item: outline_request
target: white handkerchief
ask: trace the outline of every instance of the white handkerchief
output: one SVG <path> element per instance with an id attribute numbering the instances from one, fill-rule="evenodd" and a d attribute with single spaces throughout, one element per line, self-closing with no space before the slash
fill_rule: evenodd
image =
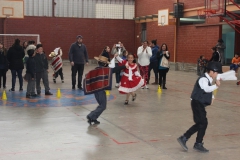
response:
<path id="1" fill-rule="evenodd" d="M 220 80 L 224 80 L 222 81 L 231 80 L 237 80 L 236 74 L 234 70 L 230 70 L 230 71 L 225 72 L 221 74 L 218 74 L 217 78 L 215 79 Z"/>
<path id="2" fill-rule="evenodd" d="M 57 56 L 58 54 L 58 50 L 59 52 L 60 47 L 56 48 L 55 47 L 54 51 Z"/>

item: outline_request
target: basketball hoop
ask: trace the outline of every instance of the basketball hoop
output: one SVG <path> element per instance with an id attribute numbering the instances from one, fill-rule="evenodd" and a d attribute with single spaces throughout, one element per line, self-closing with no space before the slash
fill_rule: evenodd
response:
<path id="1" fill-rule="evenodd" d="M 6 14 L 6 16 L 5 14 L 6 18 L 10 18 L 10 15 Z"/>
<path id="2" fill-rule="evenodd" d="M 164 22 L 160 23 L 159 22 L 160 26 L 164 26 Z"/>
<path id="3" fill-rule="evenodd" d="M 206 17 L 206 12 L 205 11 L 207 10 L 203 9 L 199 9 L 201 10 L 197 10 L 198 18 L 199 19 L 205 19 Z"/>

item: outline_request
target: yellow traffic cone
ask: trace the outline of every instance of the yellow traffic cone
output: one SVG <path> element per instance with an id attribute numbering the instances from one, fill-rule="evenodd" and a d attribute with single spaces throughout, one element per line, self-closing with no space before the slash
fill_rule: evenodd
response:
<path id="1" fill-rule="evenodd" d="M 61 98 L 61 92 L 59 87 L 57 90 L 57 95 L 56 93 L 57 98 Z"/>
<path id="2" fill-rule="evenodd" d="M 110 91 L 108 90 L 105 91 L 107 96 L 111 95 L 110 94 Z"/>
<path id="3" fill-rule="evenodd" d="M 158 87 L 158 91 L 156 92 L 161 93 L 162 93 L 162 91 L 160 85 Z"/>
<path id="4" fill-rule="evenodd" d="M 2 96 L 2 100 L 7 100 L 7 98 L 6 91 L 4 89 Z"/>

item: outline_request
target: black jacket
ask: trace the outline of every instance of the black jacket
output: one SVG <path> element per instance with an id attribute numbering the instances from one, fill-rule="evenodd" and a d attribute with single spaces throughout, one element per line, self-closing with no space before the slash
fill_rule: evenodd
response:
<path id="1" fill-rule="evenodd" d="M 36 67 L 36 72 L 43 72 L 44 70 L 48 70 L 48 61 L 46 56 L 45 53 L 40 54 L 38 53 L 34 56 Z"/>
<path id="2" fill-rule="evenodd" d="M 221 60 L 220 53 L 216 51 L 217 52 L 213 52 L 211 59 L 209 61 L 221 62 Z"/>
<path id="3" fill-rule="evenodd" d="M 25 55 L 24 50 L 20 45 L 15 45 L 11 47 L 10 47 L 7 54 L 7 58 L 9 62 L 9 68 L 13 70 L 24 69 L 24 66 L 23 59 Z"/>
<path id="4" fill-rule="evenodd" d="M 34 57 L 29 57 L 29 58 L 26 64 L 27 68 L 26 66 L 26 73 L 28 73 L 32 76 L 30 77 L 33 78 L 35 77 L 36 69 L 36 65 Z"/>
<path id="5" fill-rule="evenodd" d="M 8 70 L 8 65 L 9 63 L 7 59 L 7 50 L 6 49 L 2 49 L 1 51 L 0 49 L 0 66 L 4 67 L 1 69 L 5 69 Z"/>
<path id="6" fill-rule="evenodd" d="M 160 61 L 161 61 L 163 56 L 164 56 L 166 57 L 165 58 L 169 60 L 170 58 L 170 53 L 168 51 L 169 57 L 167 57 L 166 54 L 161 53 L 163 52 L 158 51 L 157 53 L 158 65 L 160 65 Z"/>
<path id="7" fill-rule="evenodd" d="M 110 57 L 108 52 L 104 51 L 105 52 L 102 52 L 101 56 L 103 56 L 107 58 L 108 58 L 109 63 L 110 61 Z"/>

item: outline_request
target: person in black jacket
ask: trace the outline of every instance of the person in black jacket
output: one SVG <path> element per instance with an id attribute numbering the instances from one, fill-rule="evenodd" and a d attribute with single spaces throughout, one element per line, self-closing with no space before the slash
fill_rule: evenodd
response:
<path id="1" fill-rule="evenodd" d="M 23 89 L 23 81 L 22 72 L 24 68 L 24 66 L 23 59 L 25 55 L 24 50 L 20 44 L 20 40 L 18 39 L 16 39 L 13 45 L 9 49 L 7 54 L 7 58 L 9 62 L 9 67 L 11 71 L 12 77 L 12 88 L 8 91 L 15 91 L 16 75 L 18 76 L 20 88 L 19 89 L 21 92 Z"/>
<path id="2" fill-rule="evenodd" d="M 105 46 L 105 47 L 102 52 L 101 55 L 102 56 L 107 57 L 109 62 L 110 62 L 110 54 L 109 56 L 110 50 L 111 50 L 109 46 Z"/>
<path id="3" fill-rule="evenodd" d="M 52 93 L 50 91 L 48 76 L 48 61 L 46 56 L 44 52 L 43 53 L 43 48 L 42 44 L 37 44 L 36 49 L 36 55 L 34 57 L 36 65 L 36 86 L 37 94 L 39 95 L 41 94 L 41 90 L 40 81 L 42 78 L 45 89 L 45 95 L 52 95 Z"/>
<path id="4" fill-rule="evenodd" d="M 215 90 L 220 86 L 220 80 L 216 80 L 216 84 L 212 85 L 212 81 L 217 77 L 218 73 L 222 73 L 222 66 L 220 62 L 209 62 L 206 68 L 207 72 L 199 77 L 195 83 L 191 96 L 191 107 L 192 109 L 193 117 L 195 124 L 191 127 L 181 136 L 177 139 L 180 144 L 184 150 L 188 151 L 188 147 L 186 145 L 187 140 L 195 133 L 197 132 L 196 142 L 195 143 L 193 148 L 198 151 L 203 153 L 210 152 L 203 145 L 203 138 L 205 134 L 208 125 L 207 114 L 206 109 L 205 111 L 206 106 L 211 105 L 213 102 L 214 97 L 212 93 Z"/>
<path id="5" fill-rule="evenodd" d="M 38 95 L 35 92 L 35 85 L 36 81 L 35 77 L 36 71 L 36 66 L 34 57 L 35 55 L 35 48 L 37 47 L 27 50 L 28 57 L 29 57 L 26 63 L 26 73 L 25 77 L 24 77 L 27 82 L 28 82 L 27 87 L 26 98 L 30 98 L 35 97 Z"/>
<path id="6" fill-rule="evenodd" d="M 157 53 L 158 65 L 159 80 L 159 84 L 162 89 L 167 89 L 166 86 L 166 75 L 169 70 L 169 64 L 167 63 L 168 64 L 163 63 L 163 59 L 165 58 L 165 61 L 169 61 L 167 60 L 170 59 L 170 53 L 169 53 L 167 45 L 164 42 L 161 47 L 159 52 Z"/>
<path id="7" fill-rule="evenodd" d="M 212 53 L 213 51 L 211 59 L 208 61 L 221 62 L 221 56 L 219 52 L 218 52 L 216 47 L 212 47 Z"/>
<path id="8" fill-rule="evenodd" d="M 3 43 L 0 42 L 0 89 L 2 85 L 1 81 L 2 83 L 2 76 L 3 78 L 3 89 L 6 89 L 6 75 L 8 68 L 7 52 L 6 48 L 4 48 Z"/>
<path id="9" fill-rule="evenodd" d="M 82 77 L 84 70 L 84 66 L 85 64 L 88 65 L 88 54 L 86 46 L 82 43 L 83 39 L 84 38 L 80 35 L 79 34 L 76 38 L 77 40 L 76 42 L 72 44 L 69 50 L 69 60 L 72 67 L 71 69 L 72 73 L 72 89 L 75 89 L 75 85 L 77 84 L 78 89 L 82 90 Z M 78 77 L 77 82 L 76 82 L 76 75 L 78 72 Z"/>

